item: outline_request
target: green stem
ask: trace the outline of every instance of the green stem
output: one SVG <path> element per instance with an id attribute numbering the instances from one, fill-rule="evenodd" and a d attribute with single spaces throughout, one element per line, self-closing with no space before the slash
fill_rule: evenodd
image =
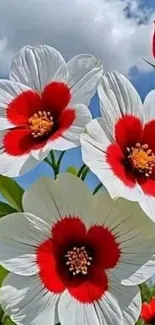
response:
<path id="1" fill-rule="evenodd" d="M 50 156 L 51 160 L 47 157 L 43 160 L 45 161 L 52 167 L 54 174 L 54 176 L 55 180 L 58 174 L 59 174 L 60 166 L 62 159 L 65 153 L 65 151 L 62 152 L 59 157 L 58 160 L 56 159 L 55 154 L 53 149 L 50 153 Z"/>
<path id="2" fill-rule="evenodd" d="M 43 160 L 46 162 L 51 166 L 52 166 L 50 161 L 48 157 L 47 157 Z"/>
<path id="3" fill-rule="evenodd" d="M 96 187 L 93 192 L 93 196 L 95 194 L 102 188 L 103 184 L 101 183 L 99 183 Z"/>
<path id="4" fill-rule="evenodd" d="M 86 166 L 81 175 L 81 179 L 84 181 L 89 171 L 89 168 Z"/>
<path id="5" fill-rule="evenodd" d="M 77 177 L 81 177 L 81 175 L 86 167 L 86 165 L 84 163 L 79 170 L 77 174 Z"/>
<path id="6" fill-rule="evenodd" d="M 58 170 L 59 172 L 61 162 L 64 155 L 66 151 L 65 151 L 61 152 L 61 153 L 59 157 L 57 162 Z"/>

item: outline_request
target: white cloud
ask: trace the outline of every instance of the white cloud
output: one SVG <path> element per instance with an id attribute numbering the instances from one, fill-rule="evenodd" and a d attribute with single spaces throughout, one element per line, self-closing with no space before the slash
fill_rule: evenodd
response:
<path id="1" fill-rule="evenodd" d="M 143 69 L 148 69 L 148 65 L 142 61 L 142 56 L 150 60 L 151 56 L 151 41 L 154 17 L 153 13 L 147 10 L 138 10 L 138 0 L 25 0 L 0 0 L 0 75 L 6 75 L 8 71 L 9 63 L 15 52 L 21 47 L 27 44 L 35 45 L 38 44 L 48 44 L 57 48 L 67 59 L 79 53 L 92 53 L 101 59 L 104 63 L 105 70 L 111 70 L 116 69 L 124 73 L 128 72 L 131 66 L 136 65 Z M 124 10 L 128 5 L 128 13 L 133 17 L 127 18 Z M 137 24 L 145 20 L 145 24 Z"/>

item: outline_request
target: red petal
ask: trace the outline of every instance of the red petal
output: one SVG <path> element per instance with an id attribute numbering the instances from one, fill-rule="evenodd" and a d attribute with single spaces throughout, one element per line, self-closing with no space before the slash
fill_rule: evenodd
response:
<path id="1" fill-rule="evenodd" d="M 27 125 L 29 117 L 30 118 L 35 113 L 40 110 L 43 110 L 42 101 L 41 97 L 35 92 L 33 91 L 28 91 L 24 92 L 17 97 L 8 105 L 6 114 L 9 121 L 13 123 L 14 125 L 19 126 L 23 125 Z"/>
<path id="2" fill-rule="evenodd" d="M 153 297 L 150 302 L 151 312 L 152 310 L 152 316 L 155 317 L 155 298 Z"/>
<path id="3" fill-rule="evenodd" d="M 55 293 L 60 293 L 64 291 L 65 290 L 65 286 L 62 279 L 60 275 L 60 271 L 58 267 L 58 264 L 55 258 L 55 256 L 53 252 L 53 245 L 52 240 L 48 239 L 37 248 L 37 262 L 40 272 L 39 270 L 39 275 L 42 282 L 47 289 Z"/>
<path id="4" fill-rule="evenodd" d="M 103 267 L 104 269 L 113 268 L 114 268 L 119 260 L 121 253 L 121 249 L 120 251 L 119 245 L 116 241 L 115 237 L 112 232 L 102 226 L 92 226 L 89 230 L 87 234 L 86 240 L 89 246 L 93 248 L 93 262 L 99 266 Z"/>
<path id="5" fill-rule="evenodd" d="M 97 267 L 92 267 L 89 273 L 89 277 L 86 277 L 86 279 L 82 281 L 78 278 L 68 284 L 68 289 L 71 295 L 79 301 L 79 302 L 84 303 L 92 303 L 95 301 L 100 299 L 107 290 L 108 288 L 108 280 L 104 270 L 101 269 Z"/>
<path id="6" fill-rule="evenodd" d="M 54 119 L 58 119 L 61 113 L 67 106 L 71 98 L 70 90 L 67 85 L 62 82 L 53 82 L 48 85 L 45 88 L 42 95 L 43 101 L 47 111 L 48 109 L 51 113 Z"/>
<path id="7" fill-rule="evenodd" d="M 53 241 L 62 246 L 67 248 L 66 246 L 73 243 L 74 244 L 83 242 L 84 239 L 86 234 L 86 228 L 83 222 L 77 217 L 65 217 L 60 220 L 52 227 L 52 231 Z"/>
<path id="8" fill-rule="evenodd" d="M 56 131 L 50 136 L 49 141 L 54 140 L 58 138 L 63 135 L 64 132 L 70 128 L 74 121 L 76 117 L 76 113 L 74 109 L 65 109 L 61 114 L 59 119 L 58 119 L 56 127 Z"/>
<path id="9" fill-rule="evenodd" d="M 118 144 L 111 144 L 107 149 L 107 162 L 110 166 L 111 167 L 113 172 L 126 186 L 131 187 L 131 188 L 135 186 L 136 182 L 135 178 L 133 174 L 127 170 L 124 164 L 125 158 L 124 154 Z"/>
<path id="10" fill-rule="evenodd" d="M 12 129 L 6 133 L 3 139 L 3 143 L 5 151 L 6 152 L 11 155 L 14 156 L 20 156 L 28 153 L 32 150 L 41 148 L 46 144 L 47 140 L 41 140 L 33 138 L 33 137 L 31 134 L 31 130 L 27 129 Z"/>
<path id="11" fill-rule="evenodd" d="M 134 116 L 125 116 L 121 118 L 120 118 L 116 124 L 115 127 L 115 134 L 116 142 L 119 144 L 123 151 L 127 148 L 125 147 L 131 147 L 140 142 L 142 137 L 142 132 L 143 130 L 142 125 L 140 119 Z"/>
<path id="12" fill-rule="evenodd" d="M 141 187 L 144 193 L 151 196 L 155 197 L 155 179 L 149 178 L 144 177 L 146 178 L 144 178 L 140 177 L 142 178 L 137 178 L 137 181 Z"/>
<path id="13" fill-rule="evenodd" d="M 153 120 L 149 122 L 145 125 L 143 133 L 143 140 L 142 140 L 144 144 L 148 144 L 149 148 L 152 149 L 152 150 L 155 154 L 155 140 L 154 136 L 155 130 L 155 120 Z"/>
<path id="14" fill-rule="evenodd" d="M 154 29 L 152 41 L 152 50 L 154 58 L 155 58 L 155 29 Z M 155 25 L 155 22 L 154 23 Z"/>
<path id="15" fill-rule="evenodd" d="M 142 306 L 141 314 L 140 316 L 143 320 L 147 322 L 151 321 L 152 315 L 151 309 L 149 304 L 145 303 L 143 303 Z"/>

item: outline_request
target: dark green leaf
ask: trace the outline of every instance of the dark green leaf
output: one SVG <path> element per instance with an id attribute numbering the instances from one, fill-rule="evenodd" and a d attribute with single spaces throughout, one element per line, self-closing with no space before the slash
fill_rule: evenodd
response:
<path id="1" fill-rule="evenodd" d="M 6 203 L 2 202 L 0 202 L 0 218 L 6 215 L 10 214 L 14 212 L 16 212 L 16 210 L 11 206 Z"/>
<path id="2" fill-rule="evenodd" d="M 8 177 L 0 175 L 0 192 L 5 199 L 10 203 L 12 207 L 18 211 L 23 211 L 22 206 L 22 196 L 24 192 L 24 190 L 12 179 Z"/>
<path id="3" fill-rule="evenodd" d="M 1 266 L 0 267 L 0 287 L 5 277 L 7 276 L 8 272 L 8 271 Z"/>

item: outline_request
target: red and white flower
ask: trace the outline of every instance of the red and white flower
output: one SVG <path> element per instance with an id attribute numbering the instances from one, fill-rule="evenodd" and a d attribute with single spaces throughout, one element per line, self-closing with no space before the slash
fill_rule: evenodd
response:
<path id="1" fill-rule="evenodd" d="M 6 278 L 0 291 L 0 302 L 4 310 L 17 325 L 43 325 L 46 319 L 46 325 L 55 324 L 59 322 L 63 325 L 92 325 L 130 325 L 135 324 L 141 310 L 141 300 L 139 290 L 137 285 L 150 277 L 154 273 L 155 263 L 153 258 L 155 225 L 144 213 L 136 202 L 131 203 L 123 199 L 115 201 L 111 199 L 107 192 L 92 196 L 83 182 L 75 176 L 69 174 L 59 175 L 57 180 L 42 178 L 23 195 L 23 206 L 25 213 L 14 213 L 0 219 L 0 263 L 11 272 Z"/>
<path id="2" fill-rule="evenodd" d="M 93 171 L 108 190 L 112 198 L 123 197 L 132 201 L 138 201 L 146 213 L 155 221 L 155 139 L 154 135 L 155 131 L 155 90 L 151 91 L 146 98 L 143 105 L 138 94 L 130 82 L 122 75 L 116 72 L 108 73 L 102 78 L 102 82 L 98 89 L 102 118 L 95 119 L 86 126 L 86 133 L 81 136 L 82 154 L 84 161 L 89 167 Z"/>
<path id="3" fill-rule="evenodd" d="M 48 46 L 39 46 L 33 47 L 27 46 L 22 48 L 12 62 L 10 73 L 10 80 L 0 80 L 0 87 L 0 174 L 11 176 L 17 176 L 24 173 L 36 165 L 48 155 L 49 151 L 53 149 L 64 150 L 80 145 L 79 137 L 84 127 L 91 119 L 91 114 L 86 106 L 95 92 L 102 74 L 102 65 L 93 56 L 87 55 L 79 55 L 75 57 L 67 63 L 65 61 L 58 51 Z"/>

